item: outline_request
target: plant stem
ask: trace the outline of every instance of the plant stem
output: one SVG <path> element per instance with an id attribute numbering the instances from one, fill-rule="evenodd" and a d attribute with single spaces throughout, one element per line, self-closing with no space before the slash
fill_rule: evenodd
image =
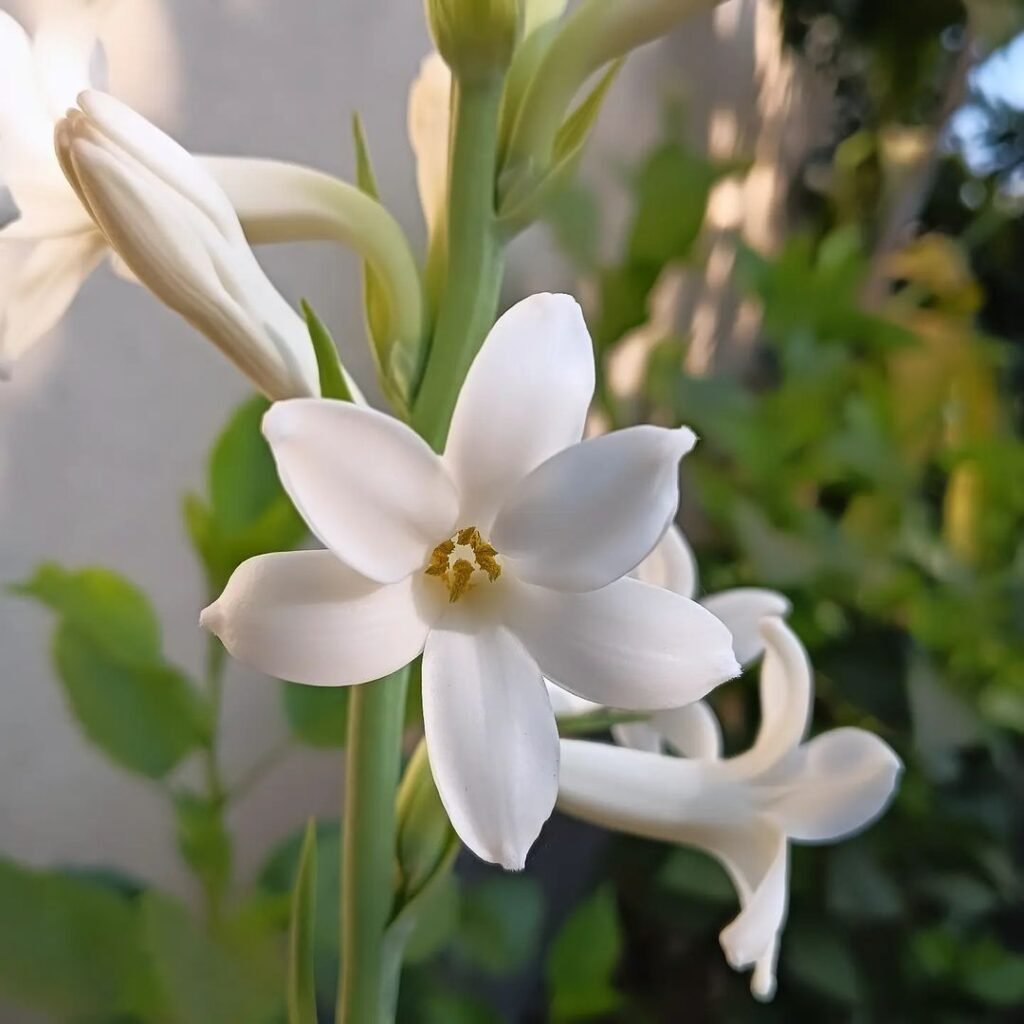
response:
<path id="1" fill-rule="evenodd" d="M 395 796 L 400 774 L 400 749 L 409 669 L 405 668 L 383 679 L 353 688 L 351 694 L 344 794 L 341 876 L 341 940 L 342 958 L 336 1014 L 336 1024 L 383 1024 L 387 1019 L 383 996 L 388 980 L 384 976 L 383 938 L 392 914 L 396 848 Z"/>
<path id="2" fill-rule="evenodd" d="M 485 82 L 453 83 L 453 123 L 447 211 L 446 268 L 432 345 L 413 412 L 413 426 L 438 451 L 443 447 L 455 402 L 469 366 L 494 321 L 498 303 L 504 263 L 503 247 L 495 216 L 495 183 L 497 163 L 498 125 L 503 79 L 496 77 Z"/>

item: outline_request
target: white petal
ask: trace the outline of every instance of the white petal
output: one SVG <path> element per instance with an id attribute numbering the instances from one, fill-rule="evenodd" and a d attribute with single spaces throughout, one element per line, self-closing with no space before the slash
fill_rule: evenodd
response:
<path id="1" fill-rule="evenodd" d="M 557 729 L 540 671 L 518 640 L 503 627 L 485 625 L 475 631 L 441 628 L 430 632 L 422 663 L 424 728 L 432 772 L 443 803 L 457 833 L 466 845 L 483 859 L 516 871 L 524 866 L 527 853 L 553 809 L 557 791 L 559 749 Z"/>
<path id="2" fill-rule="evenodd" d="M 218 636 L 234 658 L 267 674 L 286 680 L 320 686 L 357 684 L 380 678 L 406 665 L 421 652 L 430 626 L 431 602 L 421 599 L 419 577 L 384 586 L 358 575 L 326 550 L 267 554 L 251 558 L 236 569 L 220 597 L 201 614 L 201 625 Z"/>
<path id="3" fill-rule="evenodd" d="M 788 846 L 783 833 L 768 826 L 752 823 L 748 829 L 708 830 L 694 842 L 720 859 L 737 887 L 743 910 L 719 935 L 727 960 L 734 969 L 756 966 L 751 988 L 760 999 L 770 999 L 774 993 L 775 969 L 779 938 L 788 911 Z"/>
<path id="4" fill-rule="evenodd" d="M 407 116 L 408 133 L 415 158 L 418 190 L 428 230 L 432 235 L 445 207 L 447 190 L 449 134 L 451 115 L 451 72 L 439 54 L 433 53 L 422 61 L 419 72 L 410 89 Z"/>
<path id="5" fill-rule="evenodd" d="M 431 550 L 452 535 L 458 510 L 456 494 L 437 455 L 411 430 L 395 418 L 350 403 L 317 399 L 299 399 L 274 404 L 263 419 L 263 431 L 273 451 L 282 484 L 314 534 L 349 565 L 368 578 L 392 583 L 426 566 Z"/>
<path id="6" fill-rule="evenodd" d="M 11 364 L 36 340 L 56 325 L 72 302 L 82 284 L 96 266 L 106 248 L 105 241 L 97 230 L 84 234 L 34 243 L 24 263 L 6 285 L 3 304 L 0 308 L 0 364 Z"/>
<path id="7" fill-rule="evenodd" d="M 759 627 L 762 619 L 768 617 L 785 617 L 791 609 L 789 601 L 776 591 L 758 588 L 736 588 L 709 595 L 702 599 L 701 603 L 726 625 L 733 637 L 734 651 L 739 662 L 745 666 L 760 656 L 764 649 L 764 644 Z"/>
<path id="8" fill-rule="evenodd" d="M 798 638 L 781 618 L 768 618 L 761 621 L 760 630 L 767 650 L 760 671 L 761 724 L 755 742 L 747 752 L 731 759 L 728 763 L 736 773 L 751 776 L 765 773 L 797 749 L 808 728 L 812 707 L 813 688 L 812 671 L 807 654 Z"/>
<path id="9" fill-rule="evenodd" d="M 600 590 L 582 594 L 558 592 L 509 580 L 504 583 L 506 623 L 518 634 L 545 674 L 568 690 L 603 705 L 630 710 L 654 710 L 677 707 L 698 699 L 740 670 L 731 651 L 731 638 L 720 622 L 695 603 L 674 594 L 627 578 Z"/>
<path id="10" fill-rule="evenodd" d="M 37 78 L 49 111 L 51 122 L 62 116 L 75 102 L 77 96 L 91 85 L 90 67 L 99 45 L 98 28 L 104 3 L 62 4 L 59 9 L 41 21 L 33 39 L 33 54 L 38 73 Z"/>
<path id="11" fill-rule="evenodd" d="M 840 728 L 822 734 L 804 746 L 786 767 L 793 775 L 766 799 L 765 806 L 791 837 L 803 841 L 818 842 L 838 840 L 867 826 L 884 811 L 894 793 L 902 767 L 899 759 L 889 746 L 877 736 L 857 728 Z"/>
<path id="12" fill-rule="evenodd" d="M 687 429 L 672 430 L 642 425 L 584 441 L 548 459 L 519 484 L 497 516 L 491 541 L 512 564 L 515 574 L 528 582 L 569 591 L 596 590 L 632 572 L 659 542 L 674 517 L 679 501 L 678 462 L 695 444 L 695 436 Z"/>
<path id="13" fill-rule="evenodd" d="M 671 590 L 685 597 L 696 598 L 698 585 L 698 569 L 695 557 L 681 530 L 676 524 L 672 524 L 656 547 L 631 574 L 644 582 Z"/>
<path id="14" fill-rule="evenodd" d="M 635 750 L 658 754 L 663 752 L 664 746 L 662 735 L 653 725 L 650 721 L 639 721 L 619 724 L 612 727 L 612 736 L 618 745 Z"/>
<path id="15" fill-rule="evenodd" d="M 52 119 L 39 91 L 34 59 L 29 38 L 20 24 L 6 12 L 0 10 L 0 152 L 3 158 L 0 168 L 6 177 L 13 168 L 26 172 L 29 164 L 41 166 L 52 165 Z"/>
<path id="16" fill-rule="evenodd" d="M 658 712 L 651 718 L 651 725 L 664 739 L 669 748 L 684 757 L 711 760 L 720 759 L 722 751 L 722 735 L 718 719 L 707 703 L 699 701 L 684 707 Z"/>
<path id="17" fill-rule="evenodd" d="M 553 713 L 560 718 L 569 718 L 587 714 L 602 710 L 602 706 L 571 693 L 550 680 L 544 679 Z"/>
<path id="18" fill-rule="evenodd" d="M 178 143 L 136 112 L 110 95 L 97 90 L 86 90 L 77 99 L 81 109 L 105 136 L 125 151 L 173 190 L 199 208 L 227 240 L 244 244 L 244 237 L 237 215 L 223 191 L 206 168 Z"/>
<path id="19" fill-rule="evenodd" d="M 477 526 L 486 534 L 506 495 L 515 493 L 524 477 L 549 457 L 580 440 L 594 386 L 594 363 L 592 345 L 579 305 L 568 295 L 536 294 L 508 310 L 494 325 L 468 372 L 453 415 L 444 460 L 461 493 L 468 524 Z"/>

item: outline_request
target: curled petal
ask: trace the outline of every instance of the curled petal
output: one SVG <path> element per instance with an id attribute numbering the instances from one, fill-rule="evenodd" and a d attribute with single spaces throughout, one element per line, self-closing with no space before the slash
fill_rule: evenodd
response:
<path id="1" fill-rule="evenodd" d="M 684 707 L 658 712 L 651 718 L 651 724 L 659 733 L 669 747 L 682 757 L 718 760 L 722 752 L 722 733 L 717 717 L 706 702 L 699 701 Z"/>
<path id="2" fill-rule="evenodd" d="M 220 597 L 201 614 L 201 625 L 220 638 L 226 649 L 241 662 L 277 678 L 319 686 L 351 685 L 378 679 L 406 665 L 421 652 L 429 630 L 431 605 L 419 596 L 420 581 L 413 577 L 385 587 L 358 575 L 325 550 L 266 554 L 249 559 L 236 569 Z"/>
<path id="3" fill-rule="evenodd" d="M 661 753 L 664 749 L 664 743 L 662 735 L 654 726 L 650 720 L 634 722 L 622 723 L 613 726 L 611 732 L 616 743 L 630 749 L 652 753 Z"/>
<path id="4" fill-rule="evenodd" d="M 710 595 L 702 599 L 702 604 L 726 625 L 733 637 L 734 651 L 739 662 L 745 666 L 760 656 L 764 649 L 764 643 L 760 630 L 761 620 L 767 617 L 785 617 L 791 609 L 789 601 L 782 595 L 774 591 L 758 588 L 736 588 Z"/>
<path id="5" fill-rule="evenodd" d="M 552 709 L 557 718 L 570 718 L 602 710 L 600 705 L 569 692 L 546 678 L 545 682 Z"/>
<path id="6" fill-rule="evenodd" d="M 749 751 L 730 760 L 729 764 L 736 773 L 751 776 L 766 773 L 797 749 L 807 730 L 811 712 L 813 692 L 812 669 L 805 650 L 799 639 L 780 617 L 762 620 L 760 629 L 766 648 L 760 675 L 761 723 L 756 740 Z"/>
<path id="7" fill-rule="evenodd" d="M 559 752 L 557 729 L 540 670 L 519 641 L 503 627 L 490 625 L 466 631 L 444 628 L 433 631 L 427 641 L 422 665 L 424 726 L 431 768 L 442 802 L 459 837 L 480 857 L 511 870 L 523 869 L 528 851 L 554 808 L 557 789 Z"/>
<path id="8" fill-rule="evenodd" d="M 604 706 L 641 711 L 676 707 L 702 697 L 715 686 L 738 673 L 728 633 L 720 622 L 698 605 L 669 592 L 625 578 L 601 590 L 583 594 L 557 592 L 508 580 L 504 613 L 509 627 L 521 638 L 546 675 L 570 691 Z"/>
<path id="9" fill-rule="evenodd" d="M 493 533 L 494 544 L 514 565 L 515 575 L 531 583 L 566 591 L 589 591 L 601 588 L 633 571 L 659 542 L 674 517 L 679 500 L 678 461 L 695 445 L 695 435 L 686 428 L 671 430 L 650 426 L 640 426 L 589 439 L 551 457 L 521 482 L 497 516 Z"/>
<path id="10" fill-rule="evenodd" d="M 511 307 L 494 325 L 468 372 L 456 405 L 443 459 L 460 491 L 463 508 L 469 522 L 487 532 L 507 495 L 516 493 L 525 477 L 546 459 L 580 440 L 594 387 L 594 362 L 591 340 L 578 303 L 568 295 L 537 294 Z"/>
<path id="11" fill-rule="evenodd" d="M 863 829 L 883 812 L 894 794 L 902 766 L 899 758 L 884 741 L 870 733 L 856 728 L 840 728 L 820 735 L 801 748 L 787 765 L 787 779 L 766 792 L 765 807 L 793 839 L 810 842 L 835 841 Z"/>
<path id="12" fill-rule="evenodd" d="M 455 491 L 438 456 L 408 427 L 390 416 L 348 403 L 317 399 L 300 399 L 274 404 L 264 418 L 263 431 L 271 446 L 283 485 L 312 531 L 347 564 L 365 576 L 383 583 L 395 582 L 426 565 L 430 551 L 452 534 L 458 509 Z"/>
<path id="13" fill-rule="evenodd" d="M 695 557 L 680 528 L 674 522 L 651 553 L 637 567 L 631 575 L 644 582 L 671 590 L 685 597 L 693 599 L 697 598 L 698 578 L 698 569 Z"/>

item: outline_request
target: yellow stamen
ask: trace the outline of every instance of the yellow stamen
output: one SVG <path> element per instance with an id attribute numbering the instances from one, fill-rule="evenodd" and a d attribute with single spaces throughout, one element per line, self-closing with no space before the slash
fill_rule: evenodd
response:
<path id="1" fill-rule="evenodd" d="M 449 601 L 455 602 L 472 588 L 472 576 L 478 570 L 485 574 L 490 582 L 494 582 L 501 576 L 502 568 L 497 559 L 498 551 L 482 538 L 478 528 L 472 526 L 460 530 L 451 538 L 442 542 L 432 551 L 427 565 L 424 570 L 425 574 L 443 580 L 449 592 Z M 468 547 L 473 553 L 474 561 L 460 557 L 453 563 L 451 558 L 457 546 Z"/>

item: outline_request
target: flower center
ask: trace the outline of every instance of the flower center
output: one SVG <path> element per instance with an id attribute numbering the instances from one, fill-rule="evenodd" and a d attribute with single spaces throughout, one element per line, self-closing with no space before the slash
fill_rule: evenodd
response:
<path id="1" fill-rule="evenodd" d="M 477 527 L 466 527 L 435 547 L 425 570 L 425 574 L 442 580 L 447 588 L 450 602 L 454 603 L 471 589 L 473 577 L 479 570 L 492 584 L 501 576 L 502 568 L 496 558 L 498 552 L 481 535 Z"/>

